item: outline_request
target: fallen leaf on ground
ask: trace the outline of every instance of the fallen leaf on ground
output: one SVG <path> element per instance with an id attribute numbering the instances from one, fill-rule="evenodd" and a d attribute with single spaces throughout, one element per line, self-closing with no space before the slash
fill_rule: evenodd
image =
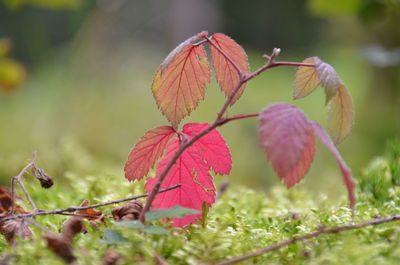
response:
<path id="1" fill-rule="evenodd" d="M 143 205 L 141 201 L 135 200 L 119 207 L 112 209 L 112 215 L 115 221 L 119 222 L 122 221 L 129 221 L 138 220 L 141 212 L 143 208 Z"/>

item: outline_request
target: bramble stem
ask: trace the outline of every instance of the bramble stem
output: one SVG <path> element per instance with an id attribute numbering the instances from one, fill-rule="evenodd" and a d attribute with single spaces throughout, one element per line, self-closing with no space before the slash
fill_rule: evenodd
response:
<path id="1" fill-rule="evenodd" d="M 250 258 L 264 254 L 299 241 L 301 241 L 312 238 L 315 238 L 323 234 L 328 234 L 341 232 L 343 231 L 356 229 L 368 226 L 381 224 L 395 221 L 400 220 L 400 215 L 394 215 L 389 217 L 376 219 L 360 223 L 341 226 L 329 228 L 325 228 L 306 234 L 302 236 L 291 238 L 269 246 L 265 248 L 234 258 L 219 262 L 212 265 L 224 265 L 233 264 Z"/>
<path id="2" fill-rule="evenodd" d="M 239 82 L 226 100 L 213 123 L 188 141 L 184 141 L 171 159 L 161 173 L 149 196 L 143 209 L 140 214 L 139 220 L 144 223 L 145 219 L 145 213 L 149 211 L 154 200 L 164 180 L 175 163 L 185 150 L 206 134 L 210 133 L 212 130 L 228 122 L 244 118 L 255 117 L 259 114 L 243 114 L 227 118 L 223 118 L 224 114 L 231 104 L 234 98 L 240 89 L 241 86 L 253 78 L 270 68 L 281 66 L 305 66 L 314 67 L 314 64 L 308 64 L 292 62 L 275 62 L 274 59 L 279 53 L 275 49 L 265 65 L 254 72 L 249 74 L 241 70 L 234 60 L 219 47 L 210 37 L 206 36 L 204 39 L 226 58 L 236 70 L 239 76 Z"/>

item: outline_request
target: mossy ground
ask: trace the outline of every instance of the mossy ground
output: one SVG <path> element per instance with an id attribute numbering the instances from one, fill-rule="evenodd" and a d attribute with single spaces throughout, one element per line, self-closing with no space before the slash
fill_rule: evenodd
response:
<path id="1" fill-rule="evenodd" d="M 387 154 L 372 161 L 358 181 L 356 213 L 353 220 L 344 194 L 341 200 L 332 202 L 322 194 L 317 198 L 311 196 L 309 192 L 298 188 L 288 191 L 282 186 L 275 186 L 267 195 L 241 186 L 233 185 L 217 200 L 202 224 L 192 225 L 185 230 L 174 228 L 159 221 L 154 222 L 168 229 L 168 234 L 142 233 L 135 229 L 118 226 L 110 219 L 98 229 L 94 229 L 87 225 L 89 233 L 76 235 L 73 243 L 75 254 L 78 259 L 76 264 L 101 264 L 107 249 L 111 248 L 123 256 L 119 264 L 154 264 L 154 255 L 161 255 L 171 264 L 192 264 L 211 263 L 234 257 L 278 242 L 293 237 L 317 230 L 322 227 L 329 227 L 361 222 L 379 217 L 383 217 L 400 213 L 400 189 L 399 184 L 400 174 L 400 142 L 392 141 Z M 244 264 L 400 264 L 400 228 L 397 222 L 332 234 L 321 235 L 317 238 L 299 242 L 266 254 L 244 261 Z M 143 183 L 129 184 L 119 175 L 120 171 L 109 165 L 97 163 L 81 150 L 74 149 L 74 156 L 65 154 L 69 167 L 65 169 L 66 181 L 58 182 L 49 190 L 44 190 L 28 175 L 25 181 L 32 196 L 39 208 L 46 209 L 61 208 L 78 204 L 84 199 L 89 199 L 91 203 L 107 201 L 143 193 Z M 35 235 L 29 240 L 18 239 L 14 251 L 4 240 L 0 240 L 1 255 L 12 253 L 16 254 L 10 264 L 64 264 L 64 262 L 48 249 L 42 237 L 44 232 L 32 226 Z M 67 216 L 38 216 L 35 220 L 54 231 L 59 231 Z M 105 170 L 103 174 L 82 175 L 87 169 L 97 167 Z M 105 232 L 111 230 L 111 235 L 120 235 L 122 238 L 104 238 Z M 112 207 L 102 207 L 103 213 L 109 216 Z"/>

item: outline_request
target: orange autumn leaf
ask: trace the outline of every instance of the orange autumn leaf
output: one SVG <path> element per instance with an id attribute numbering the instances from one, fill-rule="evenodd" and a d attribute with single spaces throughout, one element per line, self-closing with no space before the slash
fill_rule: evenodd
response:
<path id="1" fill-rule="evenodd" d="M 199 40 L 208 33 L 203 32 L 190 38 L 185 41 L 173 50 L 166 58 L 160 66 L 155 75 L 152 86 L 153 95 L 159 108 L 171 123 L 174 128 L 177 128 L 181 120 L 188 115 L 196 108 L 199 102 L 204 99 L 206 84 L 210 82 L 210 71 L 209 66 L 204 48 L 200 45 L 195 45 L 195 42 Z"/>
<path id="2" fill-rule="evenodd" d="M 240 81 L 240 76 L 237 70 L 227 58 L 222 54 L 212 45 L 211 46 L 212 62 L 216 76 L 217 81 L 221 89 L 225 94 L 228 98 L 233 92 L 237 86 Z M 212 39 L 213 43 L 228 55 L 236 64 L 241 71 L 245 73 L 249 71 L 248 59 L 247 55 L 242 47 L 229 37 L 221 33 L 216 34 L 212 35 Z M 238 91 L 231 103 L 232 106 L 240 97 L 244 91 L 245 87 L 245 84 L 243 84 Z"/>
<path id="3" fill-rule="evenodd" d="M 78 210 L 77 209 L 76 214 L 83 215 L 85 215 L 85 218 L 88 219 L 91 225 L 96 228 L 96 223 L 100 221 L 104 223 L 105 223 L 105 218 L 101 211 L 93 208 L 88 208 L 90 209 Z M 89 205 L 89 201 L 88 200 L 85 200 L 81 203 L 80 207 L 84 207 Z"/>
<path id="4" fill-rule="evenodd" d="M 329 132 L 333 140 L 336 145 L 340 144 L 343 140 L 351 131 L 354 121 L 354 113 L 352 100 L 350 95 L 348 91 L 345 86 L 341 83 L 336 94 L 330 101 L 328 107 L 328 126 Z"/>

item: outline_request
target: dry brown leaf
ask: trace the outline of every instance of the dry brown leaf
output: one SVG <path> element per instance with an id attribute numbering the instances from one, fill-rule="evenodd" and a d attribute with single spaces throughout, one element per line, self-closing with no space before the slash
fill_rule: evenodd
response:
<path id="1" fill-rule="evenodd" d="M 138 220 L 139 218 L 140 213 L 143 209 L 143 205 L 141 201 L 136 200 L 131 202 L 130 202 L 122 206 L 112 209 L 112 213 L 114 220 L 118 222 L 121 221 L 127 221 Z"/>
<path id="2" fill-rule="evenodd" d="M 54 183 L 53 178 L 45 173 L 43 169 L 33 166 L 32 168 L 32 172 L 35 177 L 40 181 L 42 187 L 48 189 L 46 188 L 50 188 Z"/>
<path id="3" fill-rule="evenodd" d="M 54 234 L 47 234 L 43 236 L 46 240 L 48 245 L 48 248 L 58 255 L 61 258 L 66 262 L 70 264 L 71 263 L 73 263 L 76 259 L 76 258 L 73 253 L 73 249 L 70 243 L 65 237 Z"/>
<path id="4" fill-rule="evenodd" d="M 62 230 L 62 234 L 67 241 L 71 243 L 74 236 L 81 232 L 86 231 L 86 229 L 83 224 L 82 219 L 81 217 L 72 216 L 65 222 Z"/>
<path id="5" fill-rule="evenodd" d="M 16 235 L 21 237 L 24 238 L 29 238 L 32 236 L 32 232 L 29 227 L 29 222 L 23 219 L 13 219 L 15 220 L 10 220 L 2 222 L 0 222 L 0 232 L 6 239 L 9 244 L 13 244 L 15 239 Z"/>
<path id="6" fill-rule="evenodd" d="M 10 191 L 4 187 L 0 187 L 0 213 L 6 213 L 11 212 L 12 208 L 12 197 Z M 18 205 L 15 205 L 15 212 L 20 213 L 28 213 Z M 16 199 L 20 199 L 20 197 L 16 196 Z"/>
<path id="7" fill-rule="evenodd" d="M 105 225 L 105 218 L 101 211 L 93 208 L 88 208 L 90 209 L 80 210 L 76 211 L 76 214 L 85 215 L 85 217 L 90 223 L 93 228 L 98 229 L 98 222 L 103 222 Z M 89 205 L 89 201 L 88 200 L 84 200 L 80 206 L 80 207 L 84 207 Z"/>

